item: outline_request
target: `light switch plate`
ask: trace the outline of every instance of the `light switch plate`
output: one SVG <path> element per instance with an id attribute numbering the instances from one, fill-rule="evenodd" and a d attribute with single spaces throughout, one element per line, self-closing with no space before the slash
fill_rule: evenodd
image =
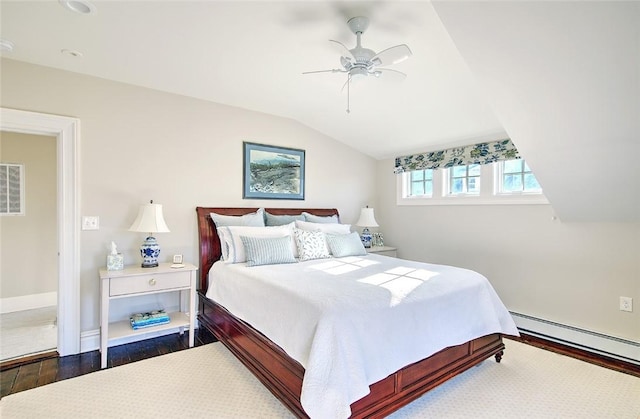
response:
<path id="1" fill-rule="evenodd" d="M 97 216 L 83 216 L 82 219 L 82 230 L 99 230 L 99 217 Z"/>

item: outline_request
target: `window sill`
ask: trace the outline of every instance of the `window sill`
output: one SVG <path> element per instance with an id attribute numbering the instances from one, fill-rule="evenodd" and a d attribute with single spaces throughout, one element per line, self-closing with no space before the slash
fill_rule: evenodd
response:
<path id="1" fill-rule="evenodd" d="M 398 197 L 397 201 L 397 205 L 402 206 L 420 206 L 465 205 L 543 205 L 549 203 L 544 195 L 526 196 L 521 195 L 509 196 L 500 195 L 491 197 L 475 196 L 442 197 L 420 198 L 406 198 Z"/>

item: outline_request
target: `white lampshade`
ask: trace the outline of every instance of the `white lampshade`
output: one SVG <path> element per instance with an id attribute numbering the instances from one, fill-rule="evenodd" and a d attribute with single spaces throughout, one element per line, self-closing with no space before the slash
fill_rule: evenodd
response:
<path id="1" fill-rule="evenodd" d="M 374 214 L 374 209 L 367 207 L 361 209 L 361 213 L 356 225 L 363 227 L 377 227 L 379 226 L 375 219 Z"/>
<path id="2" fill-rule="evenodd" d="M 150 233 L 163 232 L 171 232 L 164 220 L 163 215 L 162 205 L 158 204 L 153 204 L 152 200 L 150 204 L 142 205 L 139 210 L 137 217 L 129 229 L 129 231 Z"/>

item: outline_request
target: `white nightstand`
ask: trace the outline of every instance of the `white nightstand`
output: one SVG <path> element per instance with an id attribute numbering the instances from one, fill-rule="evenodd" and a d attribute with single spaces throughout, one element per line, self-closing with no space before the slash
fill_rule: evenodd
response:
<path id="1" fill-rule="evenodd" d="M 101 368 L 105 368 L 107 364 L 107 353 L 109 340 L 179 327 L 182 334 L 185 327 L 189 327 L 189 346 L 193 348 L 196 308 L 196 277 L 197 267 L 191 264 L 185 264 L 183 268 L 172 269 L 170 263 L 163 263 L 154 268 L 126 267 L 122 270 L 110 271 L 103 269 L 99 271 L 101 282 L 101 331 L 100 336 Z M 137 330 L 132 328 L 129 320 L 109 323 L 109 300 L 176 291 L 188 294 L 188 307 L 184 306 L 182 294 L 180 300 L 180 311 L 169 313 L 170 323 Z"/>
<path id="2" fill-rule="evenodd" d="M 396 257 L 397 257 L 397 248 L 388 246 L 374 246 L 365 249 L 369 253 L 374 253 L 387 256 Z"/>

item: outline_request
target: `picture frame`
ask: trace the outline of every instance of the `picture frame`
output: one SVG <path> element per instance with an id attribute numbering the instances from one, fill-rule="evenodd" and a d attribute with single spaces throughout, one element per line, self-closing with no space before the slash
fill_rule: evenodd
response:
<path id="1" fill-rule="evenodd" d="M 274 146 L 247 142 L 243 142 L 243 199 L 274 199 L 305 200 L 305 150 Z"/>
<path id="2" fill-rule="evenodd" d="M 181 254 L 175 254 L 177 255 L 173 255 L 173 264 L 182 264 L 183 262 L 183 255 Z"/>

